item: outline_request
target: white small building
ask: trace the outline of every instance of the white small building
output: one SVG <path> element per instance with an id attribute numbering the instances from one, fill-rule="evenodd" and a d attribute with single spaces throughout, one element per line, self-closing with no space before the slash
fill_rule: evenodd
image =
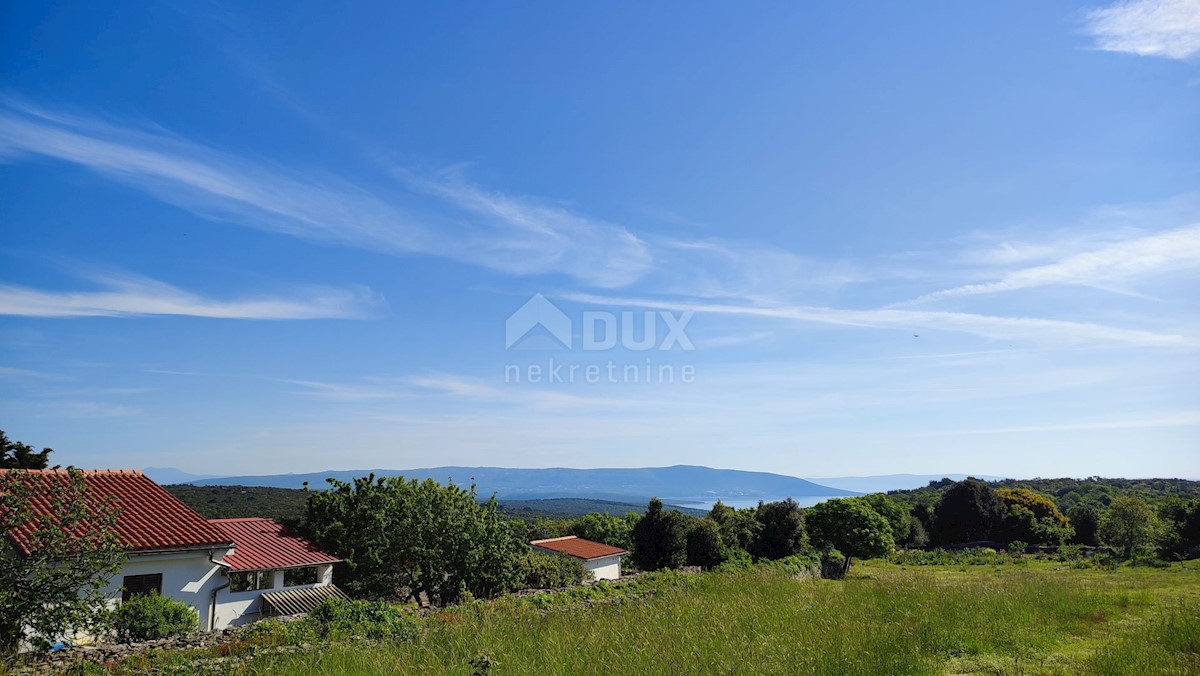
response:
<path id="1" fill-rule="evenodd" d="M 234 550 L 223 558 L 225 583 L 214 590 L 214 628 L 244 624 L 263 617 L 294 614 L 308 611 L 330 596 L 345 596 L 332 583 L 333 565 L 341 560 L 319 550 L 308 541 L 286 530 L 281 524 L 266 518 L 234 518 L 209 521 L 233 540 Z"/>
<path id="2" fill-rule="evenodd" d="M 581 560 L 587 570 L 591 573 L 593 580 L 615 580 L 621 577 L 621 557 L 626 554 L 626 550 L 616 547 L 573 536 L 561 537 L 531 541 L 529 545 L 536 550 L 548 553 L 564 554 Z"/>
<path id="3" fill-rule="evenodd" d="M 345 596 L 332 583 L 332 565 L 339 561 L 269 519 L 229 519 L 208 521 L 137 470 L 82 470 L 90 502 L 112 501 L 119 510 L 114 529 L 128 556 L 120 572 L 109 580 L 102 593 L 114 605 L 135 595 L 154 593 L 186 603 L 196 610 L 200 630 L 212 630 L 245 623 L 266 615 L 305 612 L 330 595 Z M 0 470 L 25 472 L 33 487 L 67 480 L 67 470 Z M 7 534 L 14 541 L 18 554 L 30 554 L 28 533 L 19 528 Z M 34 510 L 51 509 L 45 501 L 34 501 Z"/>

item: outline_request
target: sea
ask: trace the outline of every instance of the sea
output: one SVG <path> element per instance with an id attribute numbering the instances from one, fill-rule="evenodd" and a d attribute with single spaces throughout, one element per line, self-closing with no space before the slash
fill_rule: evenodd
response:
<path id="1" fill-rule="evenodd" d="M 717 502 L 717 498 L 706 496 L 702 497 L 661 498 L 665 504 L 694 509 L 709 510 Z M 785 500 L 787 496 L 773 497 L 735 498 L 725 497 L 719 498 L 722 503 L 736 509 L 756 507 L 760 501 L 769 502 Z M 797 498 L 793 498 L 800 507 L 809 507 L 833 498 L 846 496 L 805 496 Z"/>

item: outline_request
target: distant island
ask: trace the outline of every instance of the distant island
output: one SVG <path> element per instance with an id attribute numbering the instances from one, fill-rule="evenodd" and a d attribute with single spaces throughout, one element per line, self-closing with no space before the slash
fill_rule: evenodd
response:
<path id="1" fill-rule="evenodd" d="M 647 499 L 657 496 L 668 502 L 696 503 L 720 500 L 744 502 L 788 498 L 836 497 L 858 495 L 856 491 L 822 485 L 801 478 L 766 472 L 756 472 L 685 465 L 654 468 L 600 468 L 596 469 L 548 468 L 543 469 L 451 466 L 413 469 L 375 469 L 345 470 L 292 474 L 200 478 L 178 482 L 201 486 L 211 485 L 286 488 L 324 488 L 328 477 L 344 481 L 370 474 L 452 482 L 461 486 L 475 485 L 481 496 L 495 495 L 505 500 L 563 498 L 582 498 L 644 504 Z"/>

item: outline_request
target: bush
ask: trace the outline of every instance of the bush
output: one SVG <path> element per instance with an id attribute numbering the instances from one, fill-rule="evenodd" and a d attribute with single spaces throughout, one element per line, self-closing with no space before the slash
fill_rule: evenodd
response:
<path id="1" fill-rule="evenodd" d="M 195 631 L 198 625 L 197 611 L 187 604 L 155 594 L 133 596 L 115 608 L 112 615 L 112 624 L 117 640 L 124 643 L 151 640 L 175 636 Z"/>
<path id="2" fill-rule="evenodd" d="M 746 570 L 752 567 L 753 560 L 750 554 L 745 550 L 738 547 L 723 547 L 721 551 L 721 557 L 722 561 L 714 570 L 723 571 Z"/>
<path id="3" fill-rule="evenodd" d="M 416 636 L 417 628 L 415 619 L 400 607 L 381 601 L 350 601 L 334 597 L 326 600 L 314 609 L 304 621 L 323 639 L 361 637 L 377 639 L 410 640 Z"/>
<path id="4" fill-rule="evenodd" d="M 579 585 L 588 573 L 582 561 L 568 555 L 536 552 L 527 553 L 525 583 L 528 588 L 541 589 L 561 588 Z"/>

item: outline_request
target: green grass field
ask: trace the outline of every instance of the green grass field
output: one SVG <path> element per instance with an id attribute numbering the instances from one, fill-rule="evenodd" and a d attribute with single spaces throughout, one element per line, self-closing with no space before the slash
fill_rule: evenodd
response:
<path id="1" fill-rule="evenodd" d="M 527 603 L 504 601 L 473 604 L 435 617 L 416 641 L 397 644 L 348 643 L 287 655 L 263 655 L 228 667 L 235 673 L 268 674 L 472 674 L 481 655 L 489 656 L 494 674 L 761 674 L 926 674 L 949 673 L 1022 674 L 1200 674 L 1200 567 L 1194 563 L 1164 569 L 1125 568 L 1115 571 L 1070 568 L 1042 561 L 1027 565 L 907 568 L 882 561 L 858 565 L 846 581 L 803 580 L 762 572 L 699 575 L 663 582 L 655 594 L 542 610 Z"/>

